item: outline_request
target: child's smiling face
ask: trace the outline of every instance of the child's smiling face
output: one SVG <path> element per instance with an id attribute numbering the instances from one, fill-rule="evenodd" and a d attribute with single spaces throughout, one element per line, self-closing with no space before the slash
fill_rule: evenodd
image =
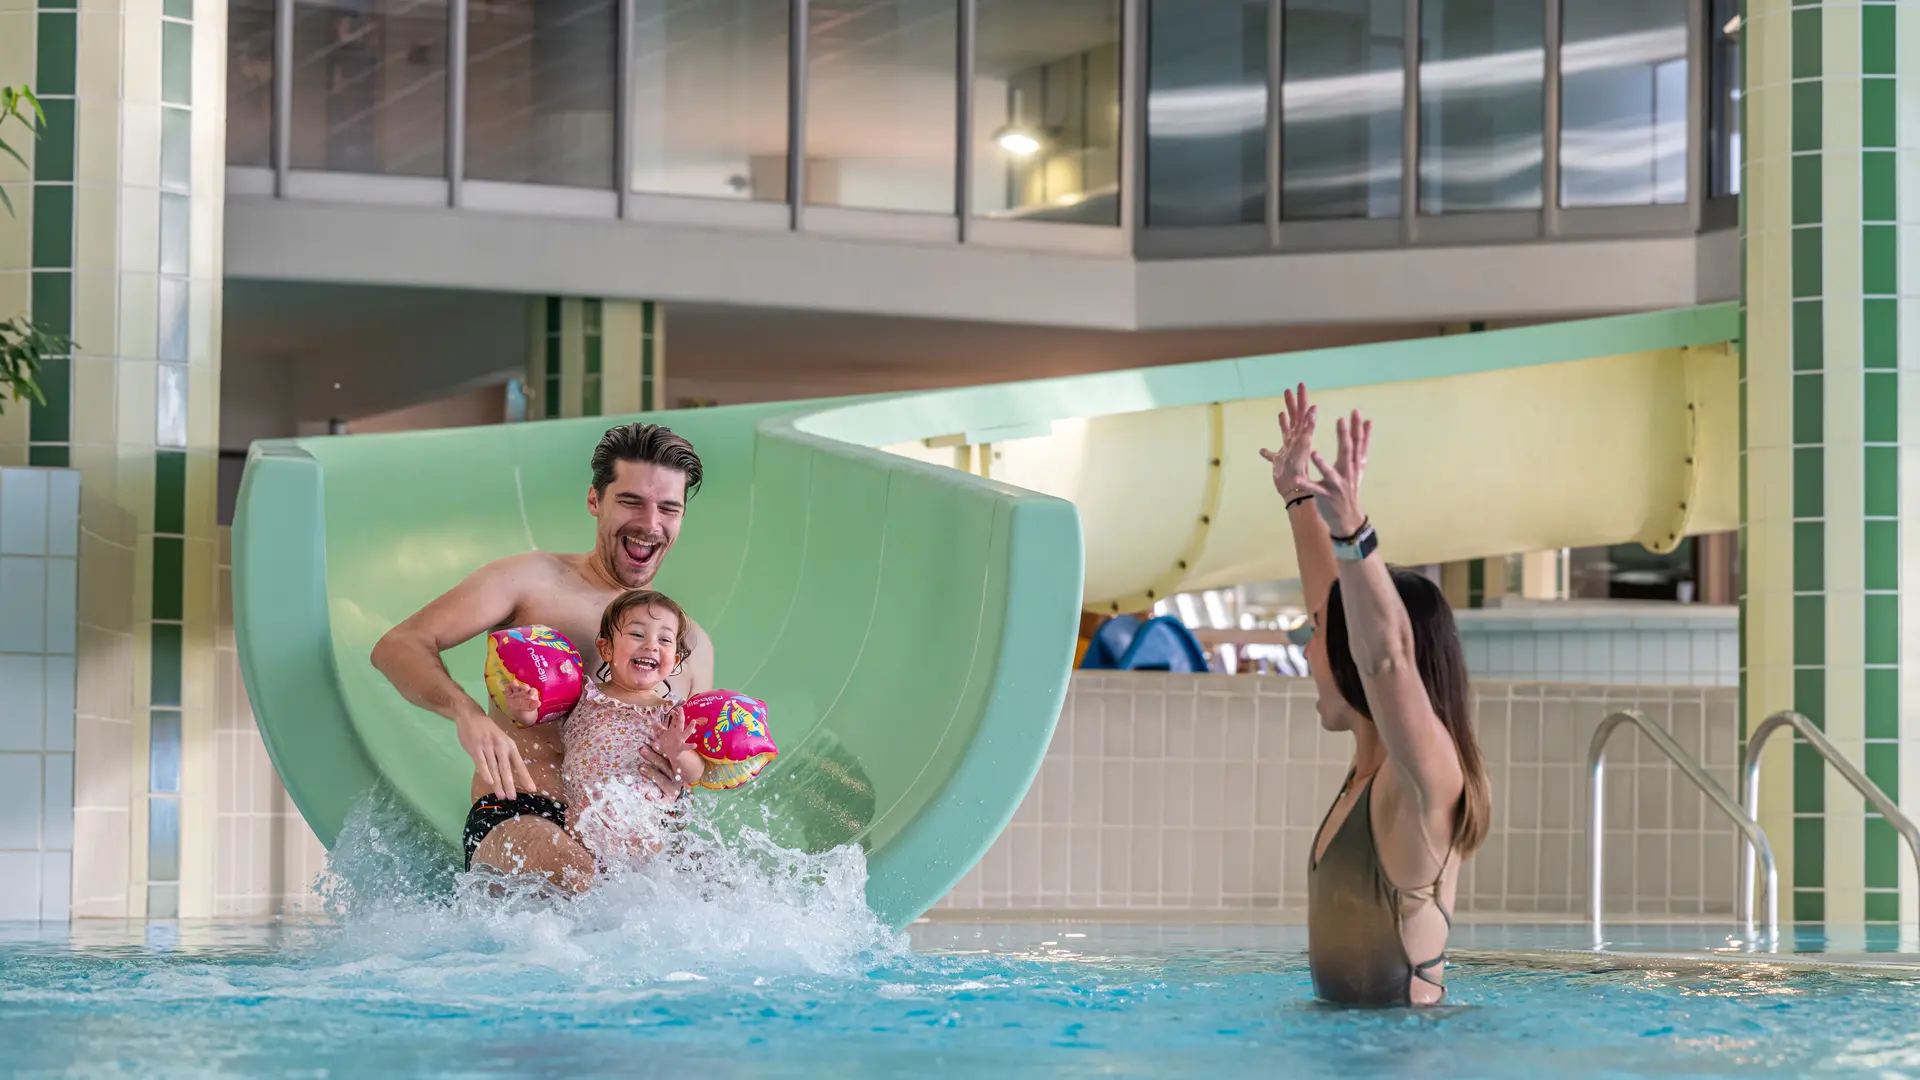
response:
<path id="1" fill-rule="evenodd" d="M 600 639 L 597 644 L 601 658 L 609 667 L 609 681 L 622 688 L 637 691 L 653 691 L 668 675 L 677 664 L 680 626 L 678 618 L 665 608 L 654 605 L 641 605 L 626 613 L 613 639 Z"/>

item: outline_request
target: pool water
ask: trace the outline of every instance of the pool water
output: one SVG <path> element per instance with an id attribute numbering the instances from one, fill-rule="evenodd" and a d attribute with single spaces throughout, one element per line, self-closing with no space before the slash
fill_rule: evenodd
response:
<path id="1" fill-rule="evenodd" d="M 0 1074 L 11 1076 L 787 1076 L 1498 1077 L 1583 1076 L 1920 1075 L 1920 980 L 1911 975 L 1718 964 L 1638 967 L 1594 959 L 1561 969 L 1473 956 L 1449 973 L 1453 1008 L 1352 1012 L 1312 1004 L 1299 928 L 1028 924 L 918 926 L 906 941 L 867 948 L 812 967 L 792 954 L 703 965 L 682 954 L 654 964 L 619 930 L 546 918 L 516 934 L 480 919 L 456 942 L 444 931 L 411 939 L 323 924 L 66 928 L 0 927 Z M 1524 943 L 1529 932 L 1507 929 L 1501 938 Z"/>
<path id="2" fill-rule="evenodd" d="M 329 919 L 262 924 L 0 924 L 0 1076 L 525 1077 L 611 1075 L 649 1077 L 1359 1077 L 1920 1076 L 1920 968 L 1842 969 L 1655 958 L 1650 951 L 1729 950 L 1726 932 L 1702 926 L 1615 930 L 1626 960 L 1574 952 L 1587 942 L 1578 928 L 1460 927 L 1448 1008 L 1347 1011 L 1313 1004 L 1300 927 L 1162 926 L 1036 921 L 990 925 L 923 923 L 897 935 L 864 908 L 865 867 L 857 848 L 809 855 L 780 851 L 754 832 L 705 851 L 697 865 L 661 863 L 620 877 L 580 900 L 556 900 L 527 889 L 496 897 L 484 881 L 453 874 L 418 828 L 361 817 L 333 855 Z M 1865 951 L 1909 946 L 1897 936 L 1849 944 Z M 1836 944 L 1790 938 L 1784 953 Z"/>

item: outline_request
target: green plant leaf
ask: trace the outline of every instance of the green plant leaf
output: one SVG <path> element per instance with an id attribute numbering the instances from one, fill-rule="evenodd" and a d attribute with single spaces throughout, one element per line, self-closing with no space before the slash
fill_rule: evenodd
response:
<path id="1" fill-rule="evenodd" d="M 66 354 L 71 351 L 71 340 L 22 315 L 0 322 L 0 412 L 4 411 L 5 397 L 45 404 L 45 399 L 35 378 L 45 359 Z"/>
<path id="2" fill-rule="evenodd" d="M 0 127 L 10 119 L 18 120 L 37 139 L 41 136 L 45 123 L 45 115 L 39 101 L 27 85 L 16 87 L 0 85 Z M 0 137 L 0 152 L 11 158 L 30 173 L 30 166 L 21 153 L 4 139 Z M 10 217 L 17 215 L 11 198 L 4 189 L 0 189 L 0 205 Z M 23 103 L 31 108 L 34 119 L 22 114 Z"/>

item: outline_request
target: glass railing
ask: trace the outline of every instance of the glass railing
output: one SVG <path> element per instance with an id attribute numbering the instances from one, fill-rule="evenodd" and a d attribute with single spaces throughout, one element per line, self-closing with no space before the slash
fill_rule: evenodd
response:
<path id="1" fill-rule="evenodd" d="M 228 157 L 234 193 L 453 207 L 1161 255 L 1696 231 L 1716 220 L 1702 205 L 1737 191 L 1738 23 L 1714 0 L 889 0 L 229 0 Z"/>
<path id="2" fill-rule="evenodd" d="M 1148 33 L 1144 74 L 1144 213 L 1136 250 L 1155 255 L 1205 254 L 1217 250 L 1317 250 L 1603 236 L 1682 235 L 1730 224 L 1738 171 L 1738 21 L 1720 18 L 1732 5 L 1713 0 L 1144 0 Z"/>

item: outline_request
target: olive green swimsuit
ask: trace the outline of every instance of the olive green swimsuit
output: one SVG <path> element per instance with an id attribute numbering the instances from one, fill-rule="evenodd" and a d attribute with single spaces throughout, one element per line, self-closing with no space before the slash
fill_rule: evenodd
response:
<path id="1" fill-rule="evenodd" d="M 1424 889 L 1402 890 L 1393 885 L 1381 867 L 1370 818 L 1372 777 L 1367 778 L 1366 787 L 1316 863 L 1309 852 L 1309 965 L 1316 996 L 1332 1003 L 1361 1006 L 1411 1006 L 1411 985 L 1414 978 L 1445 990 L 1437 973 L 1445 966 L 1445 954 L 1416 964 L 1407 954 L 1403 936 L 1403 903 L 1432 901 L 1451 930 L 1451 916 L 1439 898 L 1451 849 L 1436 880 Z M 1315 835 L 1316 846 L 1333 811 L 1331 806 Z M 1340 792 L 1344 797 L 1355 779 L 1351 770 Z"/>

